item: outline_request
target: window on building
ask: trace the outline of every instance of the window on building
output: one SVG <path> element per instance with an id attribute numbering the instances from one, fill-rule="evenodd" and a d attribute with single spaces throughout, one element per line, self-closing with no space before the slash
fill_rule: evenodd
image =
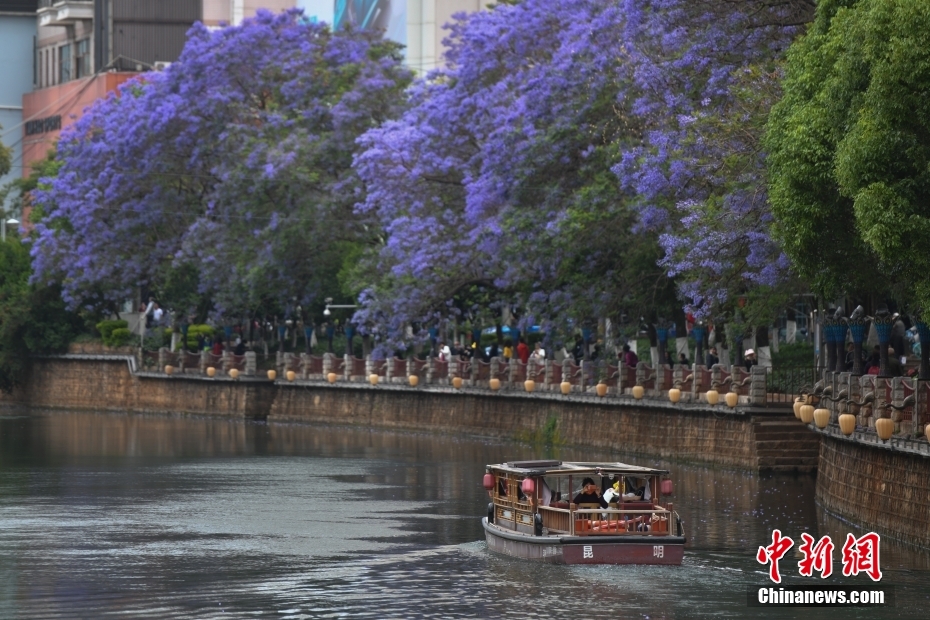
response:
<path id="1" fill-rule="evenodd" d="M 62 83 L 72 80 L 72 68 L 71 61 L 72 53 L 71 44 L 67 44 L 59 47 L 59 82 Z"/>
<path id="2" fill-rule="evenodd" d="M 90 41 L 88 38 L 77 42 L 76 46 L 75 63 L 75 78 L 77 79 L 88 76 L 92 73 L 91 68 Z"/>

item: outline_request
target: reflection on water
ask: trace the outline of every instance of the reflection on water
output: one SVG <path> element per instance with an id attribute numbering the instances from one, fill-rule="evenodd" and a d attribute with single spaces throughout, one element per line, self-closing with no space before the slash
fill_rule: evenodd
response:
<path id="1" fill-rule="evenodd" d="M 284 617 L 524 617 L 582 613 L 588 617 L 652 618 L 741 617 L 764 611 L 764 617 L 806 617 L 812 609 L 748 610 L 745 585 L 767 585 L 765 568 L 754 561 L 755 552 L 776 527 L 797 540 L 804 531 L 842 541 L 851 528 L 815 510 L 813 477 L 755 475 L 618 454 L 571 450 L 546 453 L 533 447 L 456 438 L 338 428 L 175 417 L 75 413 L 0 417 L 0 618 L 93 617 L 119 612 L 134 617 Z M 670 469 L 675 483 L 674 504 L 684 520 L 689 543 L 683 567 L 572 567 L 540 565 L 487 553 L 479 520 L 488 499 L 480 485 L 485 464 L 507 459 L 542 457 L 585 460 L 618 460 Z M 923 617 L 927 555 L 882 542 L 884 581 L 897 587 L 897 610 L 826 609 L 825 617 Z M 796 558 L 784 558 L 781 568 L 789 584 L 815 583 L 797 576 Z M 829 578 L 829 584 L 865 581 Z"/>

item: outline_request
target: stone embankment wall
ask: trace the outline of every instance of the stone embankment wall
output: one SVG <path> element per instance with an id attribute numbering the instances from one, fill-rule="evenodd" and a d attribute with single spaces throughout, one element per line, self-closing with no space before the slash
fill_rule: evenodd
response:
<path id="1" fill-rule="evenodd" d="M 836 433 L 823 433 L 822 438 L 816 494 L 817 500 L 828 512 L 871 531 L 923 548 L 930 548 L 930 457 L 918 453 L 906 445 L 896 446 L 875 441 L 868 442 L 847 439 Z"/>
<path id="2" fill-rule="evenodd" d="M 32 362 L 27 384 L 11 396 L 0 397 L 0 403 L 20 404 L 35 407 L 60 408 L 83 410 L 164 413 L 188 413 L 259 419 L 265 418 L 274 400 L 276 389 L 271 382 L 254 380 L 249 381 L 211 380 L 205 377 L 193 376 L 176 380 L 161 374 L 134 373 L 127 358 L 112 358 L 98 357 L 85 359 L 47 358 Z"/>
<path id="3" fill-rule="evenodd" d="M 288 422 L 306 422 L 365 426 L 378 428 L 459 434 L 594 447 L 755 470 L 812 470 L 816 467 L 817 437 L 786 412 L 702 405 L 672 405 L 667 402 L 612 398 L 609 402 L 589 394 L 528 393 L 515 391 L 460 390 L 439 386 L 415 388 L 394 384 L 374 386 L 363 383 L 288 382 L 254 378 L 209 378 L 199 375 L 172 375 L 136 372 L 130 358 L 72 357 L 35 360 L 26 386 L 11 397 L 0 397 L 0 403 L 52 408 L 206 415 Z M 791 442 L 794 433 L 805 447 L 799 454 L 785 457 L 782 442 Z M 813 435 L 814 444 L 801 441 Z"/>

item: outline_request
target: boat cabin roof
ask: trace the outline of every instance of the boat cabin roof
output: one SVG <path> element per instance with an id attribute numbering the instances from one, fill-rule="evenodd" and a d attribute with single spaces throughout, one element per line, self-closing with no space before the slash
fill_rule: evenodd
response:
<path id="1" fill-rule="evenodd" d="M 536 461 L 514 461 L 497 464 L 487 465 L 487 471 L 491 471 L 526 476 L 550 476 L 563 475 L 594 474 L 598 475 L 611 474 L 637 476 L 652 476 L 667 475 L 669 471 L 637 466 L 616 462 L 566 462 L 555 460 L 538 460 Z"/>

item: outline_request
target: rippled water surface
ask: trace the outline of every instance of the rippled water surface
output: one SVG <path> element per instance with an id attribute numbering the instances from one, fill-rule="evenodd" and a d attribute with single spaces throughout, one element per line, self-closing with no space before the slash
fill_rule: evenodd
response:
<path id="1" fill-rule="evenodd" d="M 546 449 L 468 439 L 339 428 L 173 417 L 76 413 L 0 415 L 0 618 L 96 618 L 109 616 L 165 618 L 262 617 L 286 618 L 535 617 L 697 618 L 792 617 L 883 618 L 928 617 L 930 556 L 882 541 L 883 584 L 896 586 L 896 609 L 748 609 L 745 586 L 767 586 L 767 572 L 753 557 L 775 527 L 799 541 L 801 532 L 831 535 L 840 546 L 851 527 L 817 512 L 813 476 L 767 477 L 614 453 Z M 676 486 L 674 504 L 684 520 L 689 541 L 682 567 L 585 567 L 545 566 L 488 553 L 479 521 L 488 500 L 480 484 L 485 464 L 511 459 L 540 457 L 587 460 L 616 460 L 671 469 Z M 781 564 L 787 584 L 813 585 L 817 580 L 797 577 L 797 558 L 785 558 Z M 869 583 L 868 579 L 829 578 L 824 584 Z"/>

